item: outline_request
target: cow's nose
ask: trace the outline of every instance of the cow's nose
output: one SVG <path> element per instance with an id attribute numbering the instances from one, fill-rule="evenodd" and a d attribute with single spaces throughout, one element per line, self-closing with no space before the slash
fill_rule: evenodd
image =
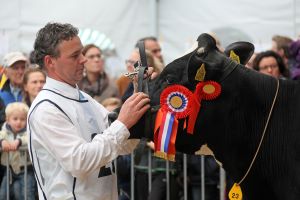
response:
<path id="1" fill-rule="evenodd" d="M 200 47 L 199 49 L 198 47 L 197 54 L 199 56 L 200 56 L 205 52 L 205 48 L 204 47 Z"/>

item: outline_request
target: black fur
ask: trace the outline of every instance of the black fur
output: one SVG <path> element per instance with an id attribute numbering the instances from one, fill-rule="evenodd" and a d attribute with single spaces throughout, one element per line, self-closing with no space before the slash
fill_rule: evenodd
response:
<path id="1" fill-rule="evenodd" d="M 217 159 L 223 163 L 224 168 L 231 178 L 238 182 L 246 172 L 255 153 L 262 135 L 276 90 L 277 80 L 271 77 L 246 68 L 242 65 L 236 63 L 217 50 L 212 38 L 208 34 L 203 34 L 198 37 L 199 46 L 195 51 L 175 60 L 164 69 L 150 94 L 152 106 L 159 104 L 160 94 L 165 87 L 174 84 L 181 84 L 193 91 L 198 82 L 194 80 L 195 74 L 200 65 L 204 62 L 207 72 L 205 80 L 213 80 L 219 82 L 222 88 L 221 94 L 217 99 L 210 101 L 202 101 L 193 135 L 187 134 L 183 127 L 183 121 L 180 122 L 176 143 L 176 150 L 186 153 L 193 153 L 199 149 L 201 145 L 207 143 L 214 153 Z M 263 200 L 267 199 L 278 200 L 288 199 L 295 200 L 300 200 L 300 121 L 300 86 L 298 81 L 280 80 L 279 92 L 263 143 L 251 171 L 241 186 L 243 191 L 244 199 L 257 200 Z M 204 52 L 196 53 L 200 47 L 204 47 Z M 143 127 L 137 125 L 137 131 Z M 154 114 L 152 120 L 156 119 Z"/>

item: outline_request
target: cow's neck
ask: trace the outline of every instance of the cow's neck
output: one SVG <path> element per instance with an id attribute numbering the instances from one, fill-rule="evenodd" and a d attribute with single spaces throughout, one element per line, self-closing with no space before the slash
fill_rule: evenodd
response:
<path id="1" fill-rule="evenodd" d="M 223 123 L 220 124 L 221 128 L 220 127 L 221 132 L 216 132 L 208 134 L 207 139 L 208 144 L 213 151 L 217 159 L 223 163 L 225 170 L 229 172 L 235 181 L 239 181 L 243 176 L 247 170 L 252 160 L 262 135 L 264 128 L 276 89 L 276 80 L 270 77 L 262 75 L 252 71 L 239 67 L 222 85 L 225 98 L 229 98 L 223 102 L 227 102 L 228 108 L 223 112 L 226 112 Z"/>

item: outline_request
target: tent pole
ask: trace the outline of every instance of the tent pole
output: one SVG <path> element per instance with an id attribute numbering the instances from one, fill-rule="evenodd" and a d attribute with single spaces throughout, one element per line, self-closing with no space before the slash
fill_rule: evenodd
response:
<path id="1" fill-rule="evenodd" d="M 151 11 L 152 15 L 151 30 L 153 36 L 158 37 L 158 12 L 159 0 L 152 0 L 151 3 Z"/>

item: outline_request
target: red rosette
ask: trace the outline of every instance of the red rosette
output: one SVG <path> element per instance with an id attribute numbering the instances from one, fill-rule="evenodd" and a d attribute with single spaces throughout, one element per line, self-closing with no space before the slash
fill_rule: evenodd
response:
<path id="1" fill-rule="evenodd" d="M 176 118 L 181 119 L 181 118 L 185 118 L 189 115 L 191 111 L 193 94 L 190 90 L 183 86 L 179 85 L 173 85 L 168 87 L 163 90 L 160 96 L 160 102 L 162 110 L 166 112 L 170 112 L 174 114 Z"/>
<path id="2" fill-rule="evenodd" d="M 206 82 L 201 82 L 197 84 L 195 93 L 197 97 L 200 97 L 200 99 L 208 100 L 212 100 L 216 98 L 220 95 L 221 91 L 221 87 L 220 84 L 214 81 L 204 81 Z"/>

